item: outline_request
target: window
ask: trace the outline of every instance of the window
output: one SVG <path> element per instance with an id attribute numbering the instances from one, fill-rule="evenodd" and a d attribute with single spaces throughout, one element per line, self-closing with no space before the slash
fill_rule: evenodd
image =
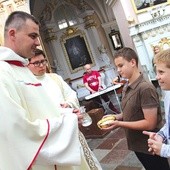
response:
<path id="1" fill-rule="evenodd" d="M 72 26 L 77 24 L 78 22 L 76 11 L 73 7 L 74 6 L 72 6 L 62 3 L 56 10 L 54 13 L 54 17 L 58 25 L 58 28 L 61 29 L 68 28 L 66 27 Z"/>

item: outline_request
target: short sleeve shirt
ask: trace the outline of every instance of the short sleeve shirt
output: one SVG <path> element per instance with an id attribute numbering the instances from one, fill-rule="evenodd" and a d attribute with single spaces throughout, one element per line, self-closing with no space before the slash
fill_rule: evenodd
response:
<path id="1" fill-rule="evenodd" d="M 158 95 L 154 86 L 143 78 L 143 75 L 140 75 L 138 79 L 133 83 L 125 88 L 123 92 L 122 101 L 123 120 L 126 121 L 136 121 L 144 119 L 144 115 L 142 109 L 147 108 L 158 108 L 158 127 L 160 123 L 161 125 L 161 118 Z M 127 137 L 128 147 L 130 150 L 138 152 L 149 153 L 148 150 L 148 146 L 147 142 L 148 136 L 147 136 L 141 133 L 143 132 L 139 130 L 125 129 L 126 137 Z M 155 132 L 157 128 L 153 130 Z"/>
<path id="2" fill-rule="evenodd" d="M 83 79 L 83 83 L 85 83 L 83 84 L 88 83 L 88 85 L 92 90 L 97 91 L 98 91 L 99 87 L 99 82 L 98 77 L 100 77 L 101 76 L 99 72 L 94 70 L 90 73 L 88 73 L 84 74 Z"/>

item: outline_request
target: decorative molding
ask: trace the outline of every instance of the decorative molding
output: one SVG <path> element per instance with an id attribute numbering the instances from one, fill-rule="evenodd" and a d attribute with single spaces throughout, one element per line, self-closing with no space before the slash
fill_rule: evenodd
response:
<path id="1" fill-rule="evenodd" d="M 151 11 L 157 9 L 159 10 L 159 8 L 163 8 L 167 5 L 169 5 L 169 0 L 165 0 L 162 2 L 163 1 L 158 1 L 158 2 L 155 0 L 146 1 L 136 0 L 131 0 L 132 5 L 134 10 L 137 14 L 140 13 L 148 11 Z M 158 14 L 159 16 L 159 12 L 157 13 L 154 12 L 153 15 L 153 17 L 157 17 Z M 160 11 L 161 13 L 161 10 Z"/>
<path id="2" fill-rule="evenodd" d="M 27 0 L 14 0 L 14 3 L 18 6 L 16 7 L 21 6 L 25 5 L 26 1 Z"/>
<path id="3" fill-rule="evenodd" d="M 105 29 L 106 28 L 114 27 L 112 28 L 117 27 L 117 21 L 115 20 L 105 23 L 102 23 L 102 27 Z"/>
<path id="4" fill-rule="evenodd" d="M 130 15 L 127 19 L 129 25 L 134 25 L 135 23 L 135 21 L 133 17 L 131 16 Z"/>
<path id="5" fill-rule="evenodd" d="M 154 70 L 152 64 L 151 66 L 151 62 L 153 58 L 154 53 L 153 52 L 153 46 L 158 45 L 163 49 L 166 49 L 170 47 L 170 38 L 169 40 L 170 34 L 170 25 L 169 21 L 170 19 L 170 15 L 167 15 L 163 16 L 157 17 L 145 22 L 131 26 L 132 27 L 129 27 L 131 37 L 132 37 L 134 44 L 136 48 L 137 52 L 141 57 L 139 57 L 141 65 L 142 65 L 149 71 L 148 73 L 150 78 L 155 78 Z"/>
<path id="6" fill-rule="evenodd" d="M 5 9 L 3 4 L 1 2 L 0 4 L 0 13 L 5 12 Z"/>
<path id="7" fill-rule="evenodd" d="M 79 16 L 82 18 L 83 18 L 85 25 L 85 29 L 92 28 L 96 27 L 97 23 L 96 25 L 95 19 L 94 10 L 85 10 L 83 9 Z"/>
<path id="8" fill-rule="evenodd" d="M 8 14 L 9 14 L 14 11 L 14 8 L 13 4 L 8 4 L 7 7 Z"/>
<path id="9" fill-rule="evenodd" d="M 69 36 L 74 36 L 74 35 L 78 33 L 76 32 L 79 32 L 78 28 L 74 27 L 69 27 L 66 29 L 66 33 L 65 31 L 61 37 L 61 39 L 64 39 L 68 37 Z"/>
<path id="10" fill-rule="evenodd" d="M 167 15 L 163 16 L 156 18 L 153 19 L 139 24 L 133 25 L 135 26 L 130 27 L 130 35 L 133 36 L 137 35 L 138 34 L 142 34 L 140 33 L 151 31 L 157 29 L 161 27 L 165 27 L 169 25 L 170 15 Z"/>
<path id="11" fill-rule="evenodd" d="M 55 30 L 54 32 L 53 28 L 47 28 L 43 31 L 45 32 L 44 36 L 45 34 L 45 41 L 47 42 L 57 40 L 57 36 Z"/>
<path id="12" fill-rule="evenodd" d="M 56 7 L 57 1 L 52 0 L 54 1 L 51 2 L 51 1 L 47 3 L 46 4 L 46 5 L 40 17 L 40 21 L 44 23 L 50 21 L 52 18 L 52 13 L 53 11 Z"/>
<path id="13" fill-rule="evenodd" d="M 164 50 L 168 49 L 169 47 L 170 49 L 170 39 L 166 37 L 165 37 L 161 39 L 158 44 L 159 44 L 160 47 Z"/>
<path id="14" fill-rule="evenodd" d="M 85 29 L 91 28 L 95 28 L 97 24 L 96 24 L 93 13 L 92 15 L 87 15 L 87 16 L 83 18 L 85 23 Z"/>
<path id="15" fill-rule="evenodd" d="M 113 7 L 115 4 L 117 0 L 105 0 L 107 5 Z"/>

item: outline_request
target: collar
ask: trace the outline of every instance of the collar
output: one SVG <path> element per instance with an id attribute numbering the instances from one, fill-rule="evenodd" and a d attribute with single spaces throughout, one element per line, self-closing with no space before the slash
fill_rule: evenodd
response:
<path id="1" fill-rule="evenodd" d="M 27 66 L 29 62 L 27 58 L 24 58 L 20 56 L 11 49 L 10 48 L 1 46 L 0 49 L 0 55 L 1 53 L 0 61 L 4 61 L 10 64 L 12 64 L 18 66 L 23 67 Z"/>
<path id="2" fill-rule="evenodd" d="M 21 61 L 13 60 L 3 60 L 6 62 L 13 65 L 21 67 L 25 67 L 25 66 Z"/>
<path id="3" fill-rule="evenodd" d="M 44 79 L 46 75 L 46 73 L 40 76 L 35 75 L 35 77 L 39 80 Z"/>
<path id="4" fill-rule="evenodd" d="M 130 85 L 127 86 L 131 88 L 131 89 L 135 89 L 138 85 L 143 79 L 143 74 L 141 72 L 141 75 Z"/>

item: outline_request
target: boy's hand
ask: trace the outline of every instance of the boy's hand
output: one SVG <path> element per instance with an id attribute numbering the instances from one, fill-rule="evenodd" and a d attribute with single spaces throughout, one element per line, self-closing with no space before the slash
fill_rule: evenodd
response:
<path id="1" fill-rule="evenodd" d="M 152 153 L 153 155 L 158 154 L 156 155 L 160 155 L 160 151 L 162 146 L 163 138 L 159 135 L 154 132 L 143 131 L 143 135 L 144 134 L 149 136 L 148 143 L 148 147 L 149 147 L 148 151 Z"/>
<path id="2" fill-rule="evenodd" d="M 148 151 L 151 152 L 152 152 L 152 154 L 160 155 L 162 144 L 162 142 L 153 140 L 154 139 L 148 139 L 148 144 L 149 148 Z"/>

